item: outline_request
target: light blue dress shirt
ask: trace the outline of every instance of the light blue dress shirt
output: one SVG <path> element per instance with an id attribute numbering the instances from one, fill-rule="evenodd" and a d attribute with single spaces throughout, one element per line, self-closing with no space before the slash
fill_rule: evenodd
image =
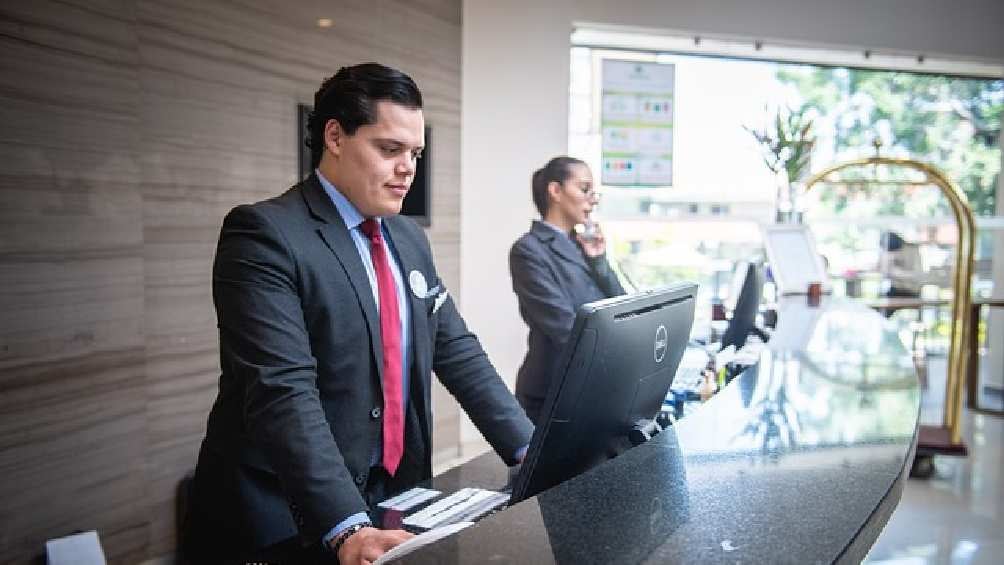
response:
<path id="1" fill-rule="evenodd" d="M 361 231 L 361 224 L 366 219 L 346 197 L 340 193 L 334 185 L 315 169 L 316 174 L 323 188 L 334 204 L 343 220 L 364 266 L 369 280 L 373 298 L 379 313 L 380 301 L 376 275 L 372 260 L 370 239 Z M 376 218 L 379 222 L 387 256 L 391 258 L 390 265 L 396 288 L 401 328 L 402 362 L 402 395 L 403 407 L 406 412 L 409 390 L 408 383 L 410 352 L 410 304 L 396 251 L 380 218 Z M 367 513 L 357 513 L 347 518 L 338 524 L 323 537 L 325 546 L 340 533 L 352 525 L 369 521 Z M 382 434 L 371 460 L 371 465 L 375 466 L 379 464 L 382 457 Z"/>

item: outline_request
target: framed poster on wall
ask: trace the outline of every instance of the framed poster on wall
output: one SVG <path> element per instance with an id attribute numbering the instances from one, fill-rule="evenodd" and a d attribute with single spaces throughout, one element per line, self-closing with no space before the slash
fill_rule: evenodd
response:
<path id="1" fill-rule="evenodd" d="M 653 63 L 604 59 L 602 63 L 601 115 L 602 159 L 601 184 L 612 186 L 671 186 L 673 182 L 673 139 L 675 67 L 671 64 Z"/>

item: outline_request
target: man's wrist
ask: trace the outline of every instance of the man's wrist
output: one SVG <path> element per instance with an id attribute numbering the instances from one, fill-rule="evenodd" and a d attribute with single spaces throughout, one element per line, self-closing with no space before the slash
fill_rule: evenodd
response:
<path id="1" fill-rule="evenodd" d="M 327 532 L 322 538 L 322 545 L 329 548 L 335 539 L 350 526 L 360 523 L 371 523 L 369 515 L 365 512 L 358 512 L 341 521 Z"/>
<path id="2" fill-rule="evenodd" d="M 330 543 L 329 546 L 332 552 L 336 555 L 347 540 L 353 535 L 363 529 L 369 527 L 373 527 L 372 523 L 367 521 L 354 524 L 348 527 L 337 535 Z"/>

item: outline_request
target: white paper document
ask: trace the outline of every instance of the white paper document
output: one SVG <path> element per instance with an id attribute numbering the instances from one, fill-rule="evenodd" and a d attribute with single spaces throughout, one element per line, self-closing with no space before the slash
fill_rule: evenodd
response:
<path id="1" fill-rule="evenodd" d="M 46 541 L 46 551 L 47 563 L 51 565 L 106 565 L 105 557 L 96 531 L 90 531 Z"/>
<path id="2" fill-rule="evenodd" d="M 405 511 L 419 505 L 440 495 L 440 491 L 418 487 L 414 487 L 378 504 L 379 507 L 391 510 Z"/>
<path id="3" fill-rule="evenodd" d="M 458 523 L 447 525 L 424 532 L 412 538 L 393 548 L 374 561 L 372 565 L 381 565 L 404 556 L 424 546 L 432 543 L 462 530 L 474 524 L 473 522 L 458 522 Z"/>

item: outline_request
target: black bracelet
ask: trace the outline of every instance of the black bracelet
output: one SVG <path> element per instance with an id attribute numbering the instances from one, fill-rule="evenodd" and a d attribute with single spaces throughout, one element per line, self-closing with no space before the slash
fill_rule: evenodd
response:
<path id="1" fill-rule="evenodd" d="M 368 527 L 373 527 L 372 523 L 367 521 L 355 524 L 347 528 L 336 537 L 334 543 L 330 546 L 331 550 L 336 556 L 344 543 L 347 539 L 362 529 Z"/>

